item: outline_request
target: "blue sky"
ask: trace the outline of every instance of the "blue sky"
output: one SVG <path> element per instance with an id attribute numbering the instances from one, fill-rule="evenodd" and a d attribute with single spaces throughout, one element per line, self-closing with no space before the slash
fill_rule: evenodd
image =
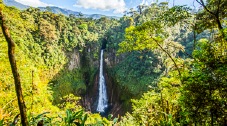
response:
<path id="1" fill-rule="evenodd" d="M 21 3 L 27 5 L 35 7 L 40 6 L 57 6 L 63 8 L 72 10 L 84 13 L 85 14 L 102 14 L 110 16 L 122 16 L 123 12 L 128 9 L 133 8 L 134 8 L 140 4 L 146 4 L 150 5 L 151 2 L 157 1 L 155 0 L 14 0 Z M 174 1 L 175 5 L 184 5 L 193 6 L 193 2 L 194 0 L 158 0 L 158 1 L 159 2 L 164 2 L 169 1 L 170 6 L 173 5 L 173 1 Z"/>

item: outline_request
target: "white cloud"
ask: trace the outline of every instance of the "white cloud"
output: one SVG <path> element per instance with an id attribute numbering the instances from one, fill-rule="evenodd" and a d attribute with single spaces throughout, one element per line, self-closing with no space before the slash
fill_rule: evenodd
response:
<path id="1" fill-rule="evenodd" d="M 148 4 L 147 0 L 142 0 L 142 4 L 141 2 L 140 5 L 148 5 Z"/>
<path id="2" fill-rule="evenodd" d="M 142 5 L 150 5 L 148 4 L 154 3 L 157 1 L 155 0 L 141 0 L 143 1 L 139 4 Z"/>
<path id="3" fill-rule="evenodd" d="M 97 9 L 105 11 L 113 10 L 115 14 L 116 13 L 123 13 L 126 9 L 126 5 L 124 0 L 77 0 L 77 2 L 74 6 L 78 7 L 82 7 L 88 9 Z"/>
<path id="4" fill-rule="evenodd" d="M 26 5 L 34 7 L 43 7 L 50 6 L 50 5 L 40 1 L 41 0 L 15 0 L 15 1 L 20 3 Z"/>

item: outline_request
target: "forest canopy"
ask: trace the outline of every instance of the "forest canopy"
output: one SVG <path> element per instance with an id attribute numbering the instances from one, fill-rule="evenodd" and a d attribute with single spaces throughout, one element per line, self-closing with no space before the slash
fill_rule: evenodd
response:
<path id="1" fill-rule="evenodd" d="M 104 17 L 98 19 L 86 18 L 82 16 L 55 14 L 47 10 L 43 11 L 37 8 L 30 8 L 23 10 L 5 6 L 1 0 L 0 7 L 1 15 L 0 48 L 0 125 L 45 125 L 118 125 L 122 126 L 145 125 L 218 125 L 227 125 L 227 43 L 227 0 L 195 0 L 201 6 L 198 10 L 185 6 L 176 6 L 170 7 L 167 2 L 155 3 L 148 5 L 139 5 L 136 10 L 132 8 L 119 19 Z M 92 113 L 92 106 L 89 101 L 90 97 L 95 89 L 99 67 L 99 58 L 100 49 L 104 49 L 105 74 L 107 86 L 111 85 L 110 102 L 112 109 L 104 118 L 100 113 Z M 19 97 L 16 78 L 20 75 L 21 96 Z M 15 57 L 17 71 L 12 67 L 11 56 Z M 13 48 L 11 48 L 7 34 L 13 44 Z M 24 102 L 20 103 L 18 97 L 22 98 Z M 16 49 L 11 53 L 7 51 L 11 49 Z M 22 109 L 26 110 L 23 116 Z M 115 93 L 116 97 L 111 96 Z"/>

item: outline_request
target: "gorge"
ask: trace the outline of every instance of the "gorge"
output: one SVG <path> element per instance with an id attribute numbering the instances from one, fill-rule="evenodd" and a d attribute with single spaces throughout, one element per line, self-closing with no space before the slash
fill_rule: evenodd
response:
<path id="1" fill-rule="evenodd" d="M 48 11 L 30 7 L 25 10 L 19 10 L 14 7 L 7 6 L 0 0 L 1 17 L 6 21 L 0 21 L 1 25 L 8 28 L 7 32 L 15 43 L 13 48 L 18 69 L 17 75 L 21 78 L 21 89 L 14 86 L 13 75 L 15 75 L 9 62 L 7 36 L 0 29 L 0 126 L 13 124 L 20 125 L 18 104 L 27 110 L 21 119 L 28 119 L 29 125 L 60 125 L 65 126 L 82 125 L 117 125 L 121 126 L 158 125 L 168 126 L 177 125 L 226 125 L 227 114 L 226 73 L 227 69 L 226 42 L 226 7 L 226 0 L 214 0 L 206 1 L 203 6 L 207 5 L 206 9 L 201 9 L 195 13 L 187 6 L 176 6 L 170 7 L 167 2 L 153 3 L 148 6 L 138 6 L 138 10 L 132 9 L 119 19 L 103 17 L 96 19 L 73 15 L 65 16 L 61 14 L 55 14 Z M 20 97 L 24 98 L 25 106 L 18 102 L 16 92 L 20 92 Z"/>

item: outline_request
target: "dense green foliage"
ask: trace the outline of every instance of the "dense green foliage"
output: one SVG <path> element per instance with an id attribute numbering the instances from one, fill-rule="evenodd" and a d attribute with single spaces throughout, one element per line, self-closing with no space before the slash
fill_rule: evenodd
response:
<path id="1" fill-rule="evenodd" d="M 200 11 L 196 14 L 190 14 L 188 8 L 176 7 L 168 9 L 156 16 L 156 20 L 152 20 L 139 25 L 130 27 L 126 29 L 125 40 L 120 45 L 120 52 L 139 50 L 150 50 L 153 52 L 161 51 L 159 55 L 164 52 L 165 56 L 164 62 L 169 62 L 165 66 L 169 71 L 159 79 L 156 87 L 153 87 L 138 100 L 132 100 L 133 106 L 133 110 L 131 114 L 127 113 L 120 123 L 120 125 L 200 125 L 226 125 L 227 110 L 226 105 L 226 88 L 227 69 L 226 38 L 225 28 L 226 22 L 223 18 L 227 17 L 223 13 L 226 8 L 226 1 L 220 0 L 217 2 L 210 0 L 205 3 L 201 3 L 205 9 Z M 182 34 L 171 35 L 167 28 L 177 29 L 179 22 L 181 26 L 188 26 L 179 31 L 184 33 L 189 29 L 183 29 L 189 27 L 194 36 L 191 42 L 185 45 L 186 42 L 172 42 L 178 40 L 177 36 Z M 192 51 L 189 51 L 179 44 L 181 43 L 187 47 L 186 45 L 192 45 Z M 208 19 L 204 17 L 212 17 L 217 20 L 211 25 L 207 25 L 206 22 L 212 22 L 213 19 Z M 202 28 L 205 33 L 200 33 Z M 207 36 L 207 31 L 211 37 Z M 217 19 L 216 15 L 219 15 L 218 20 Z M 209 27 L 203 27 L 204 24 Z M 205 15 L 201 18 L 201 14 Z M 190 19 L 194 17 L 194 21 Z M 181 50 L 181 54 L 177 52 Z M 173 54 L 174 50 L 176 54 Z M 182 56 L 183 53 L 186 56 Z M 179 58 L 180 55 L 183 58 Z M 222 9 L 217 9 L 222 7 Z"/>
<path id="2" fill-rule="evenodd" d="M 29 121 L 31 125 L 36 125 L 42 123 L 49 125 L 112 125 L 116 123 L 117 119 L 107 118 L 103 118 L 98 114 L 92 114 L 89 112 L 85 112 L 79 104 L 80 95 L 84 95 L 87 91 L 88 87 L 93 85 L 97 71 L 99 55 L 99 50 L 105 47 L 105 59 L 107 66 L 107 72 L 113 79 L 121 93 L 120 99 L 125 109 L 130 110 L 128 102 L 132 102 L 132 111 L 127 113 L 118 124 L 127 126 L 136 125 L 227 125 L 227 56 L 226 52 L 227 48 L 226 39 L 227 33 L 226 10 L 227 4 L 225 0 L 207 0 L 205 4 L 202 0 L 197 0 L 204 8 L 197 11 L 184 6 L 176 6 L 169 8 L 167 2 L 159 3 L 154 3 L 149 6 L 139 5 L 137 11 L 131 9 L 120 20 L 110 19 L 104 17 L 99 19 L 79 18 L 72 15 L 67 17 L 62 15 L 50 13 L 46 11 L 42 12 L 38 9 L 32 8 L 22 11 L 12 7 L 7 7 L 1 4 L 4 14 L 7 18 L 7 25 L 10 29 L 11 34 L 16 43 L 16 56 L 18 65 L 22 80 L 23 92 L 29 117 Z M 7 54 L 7 44 L 1 32 L 0 37 L 0 100 L 0 125 L 12 123 L 18 112 L 14 87 Z M 76 55 L 80 62 L 72 64 L 72 55 Z M 70 64 L 74 67 L 69 69 Z"/>
<path id="3" fill-rule="evenodd" d="M 127 58 L 122 60 L 114 69 L 116 73 L 115 72 L 115 76 L 117 83 L 120 83 L 122 89 L 120 90 L 124 90 L 125 94 L 129 93 L 128 97 L 127 95 L 124 95 L 122 96 L 122 101 L 123 99 L 126 100 L 132 98 L 130 97 L 134 97 L 134 98 L 139 96 L 143 94 L 142 93 L 147 91 L 148 89 L 148 85 L 152 85 L 154 86 L 155 79 L 157 79 L 162 71 L 161 68 L 158 68 L 158 58 L 151 54 L 153 53 L 149 52 L 133 52 L 128 55 L 127 54 Z M 127 97 L 125 98 L 123 98 L 123 97 Z"/>
<path id="4" fill-rule="evenodd" d="M 21 75 L 23 92 L 29 116 L 32 118 L 41 113 L 47 112 L 51 114 L 50 118 L 63 114 L 66 109 L 73 109 L 75 112 L 82 108 L 78 105 L 79 95 L 86 93 L 86 84 L 92 82 L 84 77 L 84 73 L 89 72 L 90 76 L 94 76 L 95 70 L 98 66 L 87 63 L 88 65 L 86 69 L 84 69 L 84 64 L 82 58 L 83 57 L 87 58 L 84 60 L 97 60 L 99 51 L 104 33 L 111 27 L 112 22 L 117 22 L 113 19 L 102 18 L 98 20 L 79 18 L 72 15 L 68 17 L 48 12 L 43 12 L 35 8 L 31 8 L 21 11 L 13 7 L 7 7 L 1 4 L 1 8 L 7 21 L 7 25 L 10 29 L 11 35 L 16 44 L 16 57 L 20 75 Z M 18 113 L 17 104 L 15 89 L 13 85 L 13 79 L 7 53 L 7 44 L 1 30 L 0 57 L 0 120 L 4 119 L 4 125 L 8 125 Z M 81 57 L 81 64 L 76 64 L 82 68 L 73 67 L 73 70 L 68 70 L 70 59 L 75 49 L 78 50 L 79 58 Z M 97 116 L 101 125 L 102 122 L 102 118 Z M 97 121 L 96 118 L 92 118 L 94 123 Z M 90 49 L 90 52 L 84 51 Z M 90 113 L 89 116 L 93 116 Z"/>

